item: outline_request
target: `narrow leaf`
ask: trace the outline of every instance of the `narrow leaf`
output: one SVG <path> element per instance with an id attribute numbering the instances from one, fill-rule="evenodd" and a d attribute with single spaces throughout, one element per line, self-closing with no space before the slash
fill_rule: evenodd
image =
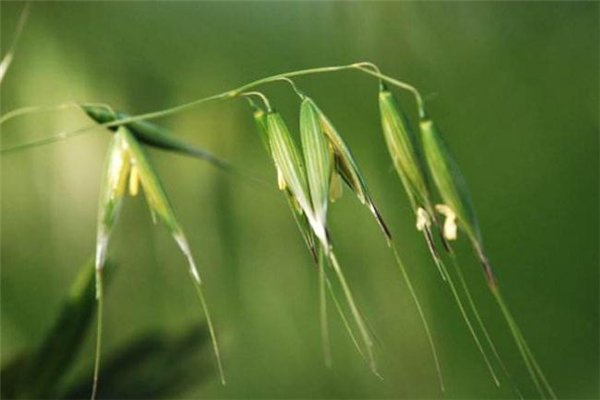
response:
<path id="1" fill-rule="evenodd" d="M 207 151 L 196 147 L 178 138 L 166 129 L 152 123 L 145 121 L 135 121 L 125 125 L 133 135 L 141 142 L 150 146 L 165 150 L 172 151 L 204 160 L 225 171 L 234 173 L 238 173 L 232 165 L 226 161 L 219 158 Z M 120 112 L 114 113 L 105 107 L 83 104 L 81 107 L 87 115 L 100 124 L 111 122 L 120 119 L 130 118 L 128 114 Z M 116 131 L 117 127 L 109 129 Z"/>

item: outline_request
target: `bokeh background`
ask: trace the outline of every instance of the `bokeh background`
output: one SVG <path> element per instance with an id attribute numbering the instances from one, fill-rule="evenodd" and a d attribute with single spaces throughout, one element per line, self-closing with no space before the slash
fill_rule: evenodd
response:
<path id="1" fill-rule="evenodd" d="M 98 101 L 132 114 L 157 110 L 227 90 L 258 78 L 285 71 L 368 60 L 377 63 L 386 73 L 418 86 L 451 145 L 470 184 L 488 248 L 510 306 L 560 398 L 599 398 L 598 138 L 599 126 L 599 6 L 598 2 L 245 2 L 42 2 L 34 4 L 12 66 L 2 84 L 2 112 L 27 105 L 50 105 L 70 101 Z M 235 163 L 269 183 L 262 185 L 222 173 L 199 161 L 155 150 L 149 150 L 199 261 L 222 345 L 229 384 L 221 388 L 211 367 L 210 351 L 198 366 L 198 382 L 178 396 L 194 398 L 512 398 L 511 385 L 494 385 L 414 225 L 414 219 L 385 147 L 379 124 L 376 81 L 355 71 L 299 78 L 296 82 L 320 104 L 347 140 L 364 172 L 374 197 L 393 230 L 425 306 L 440 352 L 448 391 L 439 391 L 427 343 L 413 304 L 374 221 L 349 192 L 331 208 L 330 220 L 340 259 L 360 304 L 378 335 L 383 382 L 373 376 L 356 353 L 337 316 L 331 311 L 334 368 L 325 368 L 320 343 L 316 273 L 282 195 L 277 191 L 274 171 L 256 133 L 248 106 L 242 99 L 212 104 L 156 121 L 183 138 Z M 52 322 L 80 265 L 93 254 L 99 185 L 109 132 L 99 130 L 70 140 L 1 157 L 1 354 L 3 363 L 39 342 Z M 151 329 L 174 334 L 203 319 L 187 275 L 185 261 L 162 226 L 153 226 L 143 197 L 127 200 L 109 252 L 119 266 L 105 304 L 105 348 L 107 352 Z M 457 247 L 475 296 L 506 364 L 527 397 L 536 395 L 501 316 L 486 289 L 481 271 L 463 237 Z M 72 109 L 28 116 L 2 126 L 2 148 L 91 124 L 82 113 Z M 263 88 L 296 132 L 298 101 L 283 83 Z M 1 2 L 1 46 L 8 49 L 23 2 Z M 82 371 L 92 363 L 92 334 L 78 361 Z M 414 110 L 410 97 L 397 93 L 407 110 Z"/>

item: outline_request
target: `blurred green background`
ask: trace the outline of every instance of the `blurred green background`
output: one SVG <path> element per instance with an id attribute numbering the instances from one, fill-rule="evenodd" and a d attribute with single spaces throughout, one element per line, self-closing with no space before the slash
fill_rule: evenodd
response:
<path id="1" fill-rule="evenodd" d="M 432 115 L 440 124 L 470 184 L 487 245 L 509 304 L 559 397 L 592 399 L 599 397 L 599 213 L 599 94 L 599 3 L 595 2 L 43 2 L 34 4 L 12 66 L 2 84 L 2 112 L 23 106 L 79 101 L 105 102 L 128 113 L 153 111 L 223 91 L 258 78 L 285 71 L 368 60 L 377 63 L 386 73 L 417 86 L 425 95 Z M 198 364 L 198 385 L 182 395 L 187 398 L 511 398 L 510 384 L 496 388 L 425 248 L 386 150 L 379 124 L 376 81 L 355 71 L 299 78 L 296 82 L 318 102 L 347 140 L 365 174 L 374 197 L 395 234 L 425 306 L 440 352 L 448 391 L 440 393 L 428 346 L 417 314 L 388 249 L 368 211 L 348 193 L 331 208 L 330 220 L 340 259 L 358 299 L 381 341 L 378 354 L 384 381 L 374 378 L 357 354 L 336 315 L 330 312 L 334 362 L 331 371 L 324 366 L 320 342 L 316 273 L 282 195 L 277 191 L 274 171 L 256 133 L 248 106 L 242 99 L 213 104 L 156 121 L 184 138 L 229 160 L 267 181 L 268 187 L 226 175 L 197 160 L 154 150 L 150 151 L 199 262 L 223 348 L 228 385 L 223 387 Z M 42 339 L 80 266 L 93 253 L 99 184 L 109 132 L 97 131 L 64 142 L 1 156 L 1 355 L 4 362 Z M 105 348 L 107 352 L 151 329 L 171 333 L 184 331 L 202 318 L 182 257 L 163 227 L 153 225 L 143 197 L 127 200 L 109 252 L 120 265 L 105 305 Z M 536 394 L 464 237 L 457 246 L 472 288 L 507 366 L 526 395 Z M 79 111 L 67 110 L 28 116 L 2 126 L 2 148 L 91 124 Z M 283 83 L 264 88 L 297 132 L 297 99 Z M 1 2 L 1 48 L 9 46 L 23 2 Z M 78 361 L 82 368 L 92 364 L 92 338 Z M 410 97 L 399 94 L 407 109 L 413 109 Z"/>

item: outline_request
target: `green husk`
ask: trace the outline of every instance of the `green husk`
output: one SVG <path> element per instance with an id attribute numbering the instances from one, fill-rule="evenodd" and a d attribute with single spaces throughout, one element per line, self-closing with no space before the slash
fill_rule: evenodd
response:
<path id="1" fill-rule="evenodd" d="M 98 215 L 97 238 L 95 264 L 96 269 L 100 271 L 103 266 L 110 235 L 118 217 L 126 187 L 127 177 L 131 169 L 130 160 L 130 156 L 122 134 L 118 133 L 112 137 L 107 153 L 101 187 Z"/>
<path id="2" fill-rule="evenodd" d="M 319 225 L 314 221 L 312 205 L 309 201 L 310 195 L 308 188 L 308 182 L 299 152 L 296 147 L 283 120 L 275 111 L 271 110 L 265 115 L 260 108 L 252 103 L 254 110 L 254 115 L 255 122 L 262 138 L 267 138 L 265 146 L 267 150 L 272 156 L 277 169 L 280 182 L 280 187 L 284 192 L 300 231 L 311 253 L 319 271 L 320 286 L 321 320 L 322 335 L 326 364 L 330 364 L 329 336 L 327 330 L 327 317 L 324 290 L 328 289 L 349 336 L 363 358 L 365 354 L 358 342 L 338 302 L 332 287 L 325 273 L 323 255 L 327 254 L 329 260 L 336 273 L 368 354 L 366 360 L 375 374 L 379 376 L 376 366 L 372 349 L 373 343 L 363 319 L 356 305 L 351 291 L 346 281 L 342 271 L 328 242 L 328 235 L 325 224 Z M 315 127 L 315 112 L 310 103 L 303 103 L 304 109 L 301 118 L 304 131 L 304 144 L 310 157 L 311 152 L 323 150 L 323 143 L 328 150 L 328 143 L 320 140 L 319 144 L 310 143 L 311 140 L 319 141 L 318 134 L 321 133 L 319 127 Z M 316 184 L 322 184 L 318 179 L 325 176 L 323 169 L 314 164 L 314 169 Z M 318 243 L 315 226 L 322 229 L 322 234 L 326 240 L 320 237 Z M 321 195 L 327 199 L 329 192 L 323 184 Z M 316 160 L 311 160 L 306 162 L 311 163 Z"/>
<path id="3" fill-rule="evenodd" d="M 280 181 L 280 188 L 283 190 L 289 190 L 292 196 L 292 202 L 297 204 L 307 219 L 314 233 L 325 246 L 328 247 L 326 228 L 321 222 L 316 219 L 310 198 L 310 194 L 304 165 L 300 154 L 293 140 L 285 123 L 279 114 L 275 111 L 269 111 L 267 118 L 267 122 L 270 147 L 273 159 L 277 167 Z"/>
<path id="4" fill-rule="evenodd" d="M 452 209 L 458 220 L 458 225 L 468 236 L 483 267 L 485 277 L 489 287 L 509 327 L 511 333 L 531 378 L 542 397 L 556 398 L 555 394 L 528 345 L 505 302 L 501 294 L 495 274 L 485 253 L 479 225 L 465 179 L 454 157 L 433 121 L 422 112 L 420 126 L 425 156 L 432 176 L 438 190 L 445 204 Z"/>
<path id="5" fill-rule="evenodd" d="M 136 171 L 135 179 L 139 179 L 152 215 L 160 220 L 166 227 L 177 243 L 180 249 L 187 259 L 191 276 L 204 312 L 213 342 L 213 347 L 222 382 L 224 383 L 224 376 L 217 342 L 211 317 L 202 292 L 200 276 L 189 245 L 184 233 L 174 214 L 172 207 L 165 191 L 145 151 L 132 133 L 123 125 L 116 131 L 114 140 L 121 150 L 122 157 L 128 157 L 132 169 Z M 109 189 L 104 196 L 110 199 L 110 194 L 114 191 L 122 196 L 124 191 L 125 169 L 121 167 L 116 174 L 108 174 L 110 182 L 114 181 L 119 184 L 108 185 Z M 101 202 L 101 215 L 106 215 L 111 223 L 113 223 L 117 215 L 113 212 L 112 201 Z M 99 309 L 102 305 L 101 274 L 97 274 Z M 115 151 L 111 147 L 110 154 Z M 113 164 L 109 162 L 109 167 Z"/>
<path id="6" fill-rule="evenodd" d="M 329 119 L 310 98 L 306 97 L 305 100 L 314 110 L 317 114 L 323 131 L 327 137 L 332 150 L 334 159 L 334 170 L 344 181 L 355 194 L 361 203 L 367 206 L 377 221 L 389 244 L 392 239 L 391 233 L 370 195 L 366 182 L 350 150 Z M 337 198 L 341 191 L 335 191 L 333 197 Z"/>
<path id="7" fill-rule="evenodd" d="M 383 131 L 387 146 L 397 172 L 410 201 L 413 210 L 417 218 L 417 229 L 422 231 L 430 253 L 443 279 L 447 281 L 454 299 L 473 339 L 495 383 L 499 386 L 499 381 L 464 306 L 453 280 L 446 268 L 443 261 L 438 253 L 432 232 L 432 227 L 436 227 L 442 231 L 436 218 L 428 182 L 422 153 L 417 139 L 406 116 L 390 91 L 382 82 L 379 94 L 379 102 Z M 496 355 L 495 348 L 473 302 L 470 302 L 471 308 L 490 346 Z M 399 265 L 405 276 L 407 278 L 400 260 L 398 260 Z M 463 286 L 467 296 L 471 298 L 467 287 Z M 450 250 L 449 245 L 444 242 L 445 247 Z M 409 287 L 411 282 L 407 280 Z"/>
<path id="8" fill-rule="evenodd" d="M 305 242 L 310 251 L 314 261 L 318 263 L 318 255 L 315 236 L 310 226 L 310 224 L 305 214 L 298 204 L 289 188 L 284 187 L 283 189 L 290 209 Z M 265 149 L 270 156 L 274 157 L 271 150 L 270 137 L 270 133 L 268 128 L 267 113 L 253 102 L 251 100 L 250 104 L 253 109 L 253 116 L 257 130 L 258 131 Z M 279 174 L 279 170 L 276 165 Z"/>
<path id="9" fill-rule="evenodd" d="M 383 130 L 386 143 L 397 173 L 406 192 L 416 217 L 418 229 L 422 231 L 432 257 L 443 279 L 446 279 L 446 272 L 437 250 L 431 229 L 432 224 L 437 226 L 437 222 L 434 208 L 432 202 L 423 159 L 417 139 L 406 116 L 390 92 L 382 82 L 379 94 L 379 103 Z"/>
<path id="10" fill-rule="evenodd" d="M 317 112 L 310 100 L 305 99 L 302 103 L 300 114 L 300 122 L 301 140 L 307 175 L 308 184 L 315 217 L 320 226 L 326 227 L 327 212 L 330 190 L 330 182 L 332 174 L 332 153 L 327 139 L 322 131 Z"/>
<path id="11" fill-rule="evenodd" d="M 439 132 L 436 126 L 432 120 L 427 118 L 422 118 L 420 122 L 421 135 L 424 152 L 428 165 L 430 173 L 443 200 L 456 214 L 463 228 L 470 237 L 478 241 L 481 240 L 480 230 L 469 191 L 465 179 L 449 149 L 447 144 Z"/>
<path id="12" fill-rule="evenodd" d="M 424 208 L 431 216 L 435 214 L 430 199 L 430 192 L 424 172 L 425 171 L 423 159 L 418 145 L 416 136 L 411 128 L 407 118 L 395 100 L 391 92 L 383 86 L 379 94 L 379 101 L 382 124 L 385 140 L 396 170 L 408 194 L 415 211 L 420 207 Z"/>

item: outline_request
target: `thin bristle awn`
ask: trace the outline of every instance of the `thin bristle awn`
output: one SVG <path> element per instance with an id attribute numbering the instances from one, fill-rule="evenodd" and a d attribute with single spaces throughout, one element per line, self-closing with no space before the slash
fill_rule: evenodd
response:
<path id="1" fill-rule="evenodd" d="M 194 285 L 195 290 L 200 301 L 203 311 L 205 315 L 209 332 L 211 339 L 213 350 L 217 364 L 220 380 L 222 385 L 226 385 L 225 375 L 223 367 L 218 343 L 211 315 L 208 308 L 202 289 L 202 284 L 198 278 L 192 273 L 190 273 L 190 276 Z"/>
<path id="2" fill-rule="evenodd" d="M 456 254 L 449 247 L 450 251 L 449 254 L 455 271 L 472 312 L 489 346 L 497 361 L 519 398 L 523 399 L 523 396 L 505 365 L 488 331 L 476 305 L 461 268 L 458 262 Z"/>
<path id="3" fill-rule="evenodd" d="M 370 335 L 367 327 L 357 306 L 350 288 L 347 282 L 342 270 L 332 249 L 329 249 L 328 253 L 328 257 L 333 268 L 337 276 L 355 321 L 358 328 L 364 344 L 368 361 L 371 369 L 374 374 L 380 378 L 382 378 L 378 371 L 373 351 L 373 341 Z"/>
<path id="4" fill-rule="evenodd" d="M 433 337 L 419 299 L 413 286 L 405 266 L 394 243 L 391 247 L 398 267 L 401 273 L 416 307 L 425 331 L 435 365 L 441 390 L 445 392 L 445 387 L 441 367 L 437 350 Z"/>
<path id="5" fill-rule="evenodd" d="M 27 2 L 24 7 L 19 18 L 12 42 L 7 53 L 4 56 L 0 64 L 0 84 L 1 84 L 13 60 L 16 49 L 19 42 L 20 36 L 24 29 L 28 19 L 30 10 L 30 4 L 31 3 Z"/>
<path id="6" fill-rule="evenodd" d="M 91 400 L 95 400 L 97 392 L 99 375 L 102 343 L 102 336 L 103 302 L 102 274 L 102 270 L 96 269 L 96 288 L 97 310 L 97 324 L 95 346 L 95 351 L 93 373 L 93 378 Z"/>
<path id="7" fill-rule="evenodd" d="M 483 268 L 483 272 L 489 289 L 493 295 L 507 323 L 531 378 L 541 396 L 554 398 L 555 394 L 536 361 L 512 315 L 501 296 L 498 282 L 484 249 L 481 231 L 465 178 L 460 169 L 457 162 L 437 127 L 422 108 L 419 112 L 420 116 L 420 129 L 422 142 L 429 170 L 444 204 L 440 211 L 446 214 L 447 219 L 457 220 L 458 224 L 467 235 L 477 256 Z"/>
<path id="8" fill-rule="evenodd" d="M 326 295 L 326 281 L 327 277 L 325 271 L 325 266 L 324 251 L 320 245 L 319 248 L 318 262 L 319 276 L 319 298 L 320 316 L 321 334 L 322 344 L 325 362 L 326 367 L 330 368 L 332 364 L 331 347 L 329 335 L 327 306 Z"/>

